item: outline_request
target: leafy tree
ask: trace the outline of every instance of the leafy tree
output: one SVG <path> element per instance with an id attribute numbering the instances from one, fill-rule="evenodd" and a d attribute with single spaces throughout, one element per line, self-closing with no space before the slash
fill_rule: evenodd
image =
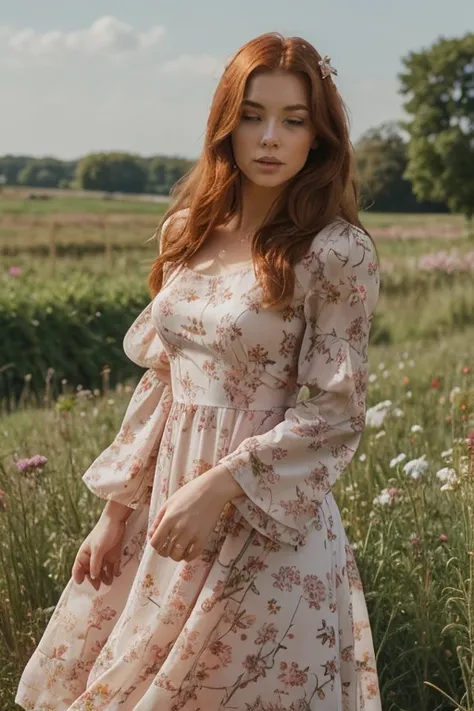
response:
<path id="1" fill-rule="evenodd" d="M 356 158 L 361 185 L 361 200 L 364 207 L 372 207 L 377 211 L 402 212 L 429 212 L 447 211 L 447 206 L 443 204 L 418 201 L 413 192 L 411 184 L 404 176 L 408 161 L 407 154 L 407 144 L 402 135 L 398 122 L 387 122 L 365 132 L 355 144 Z"/>
<path id="2" fill-rule="evenodd" d="M 125 153 L 99 153 L 88 155 L 77 164 L 76 175 L 79 186 L 84 189 L 129 193 L 144 193 L 148 178 L 146 167 L 141 158 Z"/>
<path id="3" fill-rule="evenodd" d="M 410 181 L 417 196 L 423 199 L 445 200 L 451 210 L 463 213 L 468 220 L 468 230 L 472 232 L 472 218 L 474 214 L 474 33 L 469 33 L 461 38 L 449 39 L 441 38 L 429 48 L 418 52 L 412 52 L 402 60 L 406 70 L 399 75 L 402 94 L 409 98 L 404 107 L 412 119 L 402 124 L 411 137 L 408 149 L 408 166 L 404 176 Z"/>
<path id="4" fill-rule="evenodd" d="M 20 172 L 17 179 L 19 184 L 24 185 L 38 187 L 58 187 L 61 180 L 67 176 L 67 164 L 63 161 L 49 157 L 34 159 L 29 160 L 26 166 Z"/>

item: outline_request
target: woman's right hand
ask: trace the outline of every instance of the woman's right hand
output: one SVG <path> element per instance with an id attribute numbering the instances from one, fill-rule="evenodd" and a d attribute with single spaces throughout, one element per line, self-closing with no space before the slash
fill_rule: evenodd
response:
<path id="1" fill-rule="evenodd" d="M 82 544 L 76 556 L 72 570 L 72 577 L 77 584 L 82 584 L 86 576 L 95 589 L 99 590 L 102 581 L 105 585 L 111 585 L 114 577 L 119 575 L 122 550 L 122 542 L 126 528 L 126 521 L 106 517 L 99 520 Z"/>

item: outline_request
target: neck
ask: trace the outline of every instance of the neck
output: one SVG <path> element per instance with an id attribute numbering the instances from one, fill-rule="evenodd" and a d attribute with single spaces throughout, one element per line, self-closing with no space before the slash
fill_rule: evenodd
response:
<path id="1" fill-rule="evenodd" d="M 255 184 L 247 180 L 242 176 L 241 187 L 241 211 L 238 220 L 239 229 L 245 233 L 254 231 L 260 227 L 275 201 L 284 190 L 285 185 L 277 186 L 273 188 L 266 188 Z"/>

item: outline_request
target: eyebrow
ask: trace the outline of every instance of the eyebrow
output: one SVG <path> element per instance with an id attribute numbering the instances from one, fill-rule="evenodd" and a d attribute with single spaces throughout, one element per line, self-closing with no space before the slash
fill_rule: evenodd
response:
<path id="1" fill-rule="evenodd" d="M 283 111 L 291 111 L 302 110 L 309 111 L 308 107 L 303 104 L 295 104 L 284 107 Z M 243 104 L 256 108 L 265 109 L 263 105 L 257 102 L 248 99 L 244 99 Z"/>

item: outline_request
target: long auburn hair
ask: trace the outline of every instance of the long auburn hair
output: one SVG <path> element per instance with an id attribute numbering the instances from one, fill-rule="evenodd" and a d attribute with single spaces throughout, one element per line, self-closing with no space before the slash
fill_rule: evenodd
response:
<path id="1" fill-rule="evenodd" d="M 153 263 L 147 284 L 153 297 L 160 291 L 163 281 L 163 267 L 166 262 L 185 264 L 218 226 L 226 223 L 239 212 L 241 203 L 240 172 L 234 163 L 230 134 L 239 123 L 242 103 L 248 81 L 256 72 L 280 70 L 296 73 L 304 78 L 308 89 L 311 119 L 317 131 L 318 147 L 310 151 L 305 165 L 293 178 L 275 201 L 265 220 L 252 238 L 252 256 L 267 307 L 278 307 L 292 299 L 295 283 L 293 265 L 304 256 L 316 234 L 338 217 L 358 227 L 371 237 L 359 220 L 359 188 L 352 145 L 350 141 L 346 108 L 331 77 L 323 78 L 318 63 L 322 58 L 313 46 L 300 37 L 284 38 L 281 34 L 272 32 L 258 36 L 241 47 L 227 64 L 214 95 L 210 111 L 202 154 L 191 170 L 176 183 L 171 193 L 171 203 L 153 237 L 158 239 L 164 222 L 179 211 L 186 209 L 186 216 L 173 218 L 161 237 L 160 254 Z"/>

